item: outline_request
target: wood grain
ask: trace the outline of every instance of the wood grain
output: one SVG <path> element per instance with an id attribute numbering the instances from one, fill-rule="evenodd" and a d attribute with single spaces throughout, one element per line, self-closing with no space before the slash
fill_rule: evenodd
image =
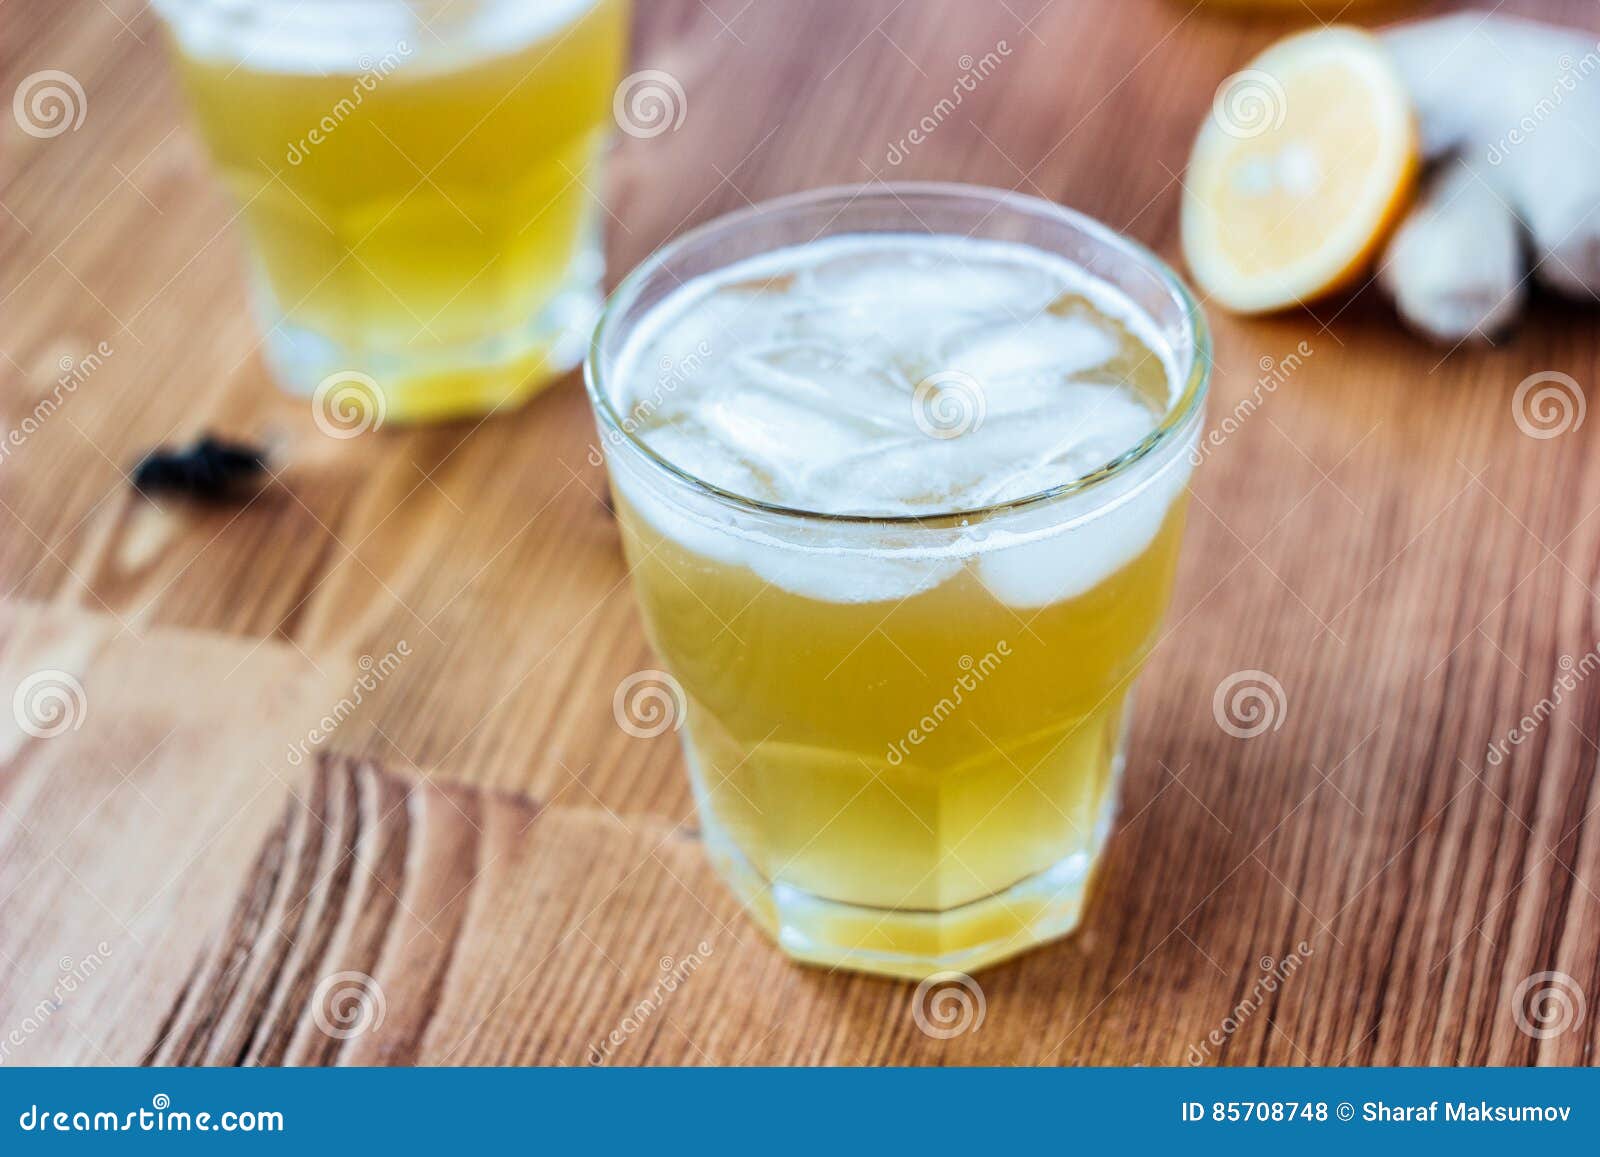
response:
<path id="1" fill-rule="evenodd" d="M 1518 1027 L 1518 988 L 1551 971 L 1600 1002 L 1599 683 L 1580 680 L 1544 715 L 1558 678 L 1595 649 L 1600 490 L 1590 422 L 1548 441 L 1524 436 L 1511 416 L 1516 383 L 1548 369 L 1600 382 L 1600 332 L 1592 313 L 1549 302 L 1501 347 L 1440 350 L 1405 334 L 1370 292 L 1271 320 L 1213 317 L 1217 347 L 1211 426 L 1259 398 L 1202 465 L 1173 615 L 1143 684 L 1122 816 L 1081 935 L 982 974 L 983 1027 L 943 1041 L 917 1029 L 911 986 L 792 967 L 741 917 L 704 862 L 675 744 L 626 736 L 610 717 L 618 680 L 650 664 L 598 471 L 585 458 L 594 431 L 575 378 L 511 415 L 332 441 L 268 382 L 246 308 L 239 235 L 178 104 L 152 12 L 136 0 L 13 0 L 0 9 L 0 70 L 9 91 L 38 69 L 70 70 L 89 97 L 82 128 L 44 140 L 0 124 L 0 426 L 18 431 L 70 358 L 112 350 L 58 411 L 0 457 L 0 693 L 42 669 L 69 670 L 88 690 L 81 729 L 53 739 L 0 735 L 0 1034 L 34 1024 L 2 1058 L 20 1063 L 1187 1063 L 1590 1063 L 1597 1016 L 1545 1037 Z M 1079 207 L 1175 258 L 1178 183 L 1191 135 L 1219 80 L 1289 25 L 1179 3 L 648 0 L 635 15 L 635 63 L 672 71 L 689 95 L 681 130 L 617 144 L 607 194 L 613 276 L 679 230 L 746 202 L 800 188 L 878 178 L 965 180 L 1017 188 Z M 152 501 L 130 492 L 123 473 L 146 447 L 206 430 L 273 439 L 278 471 L 256 499 L 231 509 Z M 1269 672 L 1285 690 L 1279 727 L 1243 740 L 1212 716 L 1217 686 L 1248 669 Z M 382 1025 L 348 1037 L 318 1027 L 318 986 L 347 971 L 367 976 L 385 1000 Z M 962 58 L 1005 40 L 1005 64 L 897 165 L 887 151 L 951 89 Z M 285 757 L 350 690 L 359 662 L 406 645 L 409 657 L 320 744 L 316 774 Z M 106 969 L 58 996 L 59 971 L 104 943 Z M 1600 30 L 1591 4 L 1505 5 Z M 1263 995 L 1258 977 L 1294 954 L 1295 973 Z M 1491 759 L 1491 746 L 1536 712 L 1528 737 Z M 695 956 L 694 972 L 657 1000 L 663 973 Z M 1306 348 L 1277 389 L 1258 383 Z"/>
<path id="2" fill-rule="evenodd" d="M 60 700 L 59 734 L 29 735 L 6 710 L 0 745 L 0 960 L 6 971 L 0 994 L 0 1060 L 18 1063 L 130 1061 L 136 1059 L 217 922 L 228 912 L 252 855 L 276 812 L 305 776 L 285 762 L 285 752 L 337 692 L 291 648 L 163 627 L 135 637 L 108 616 L 11 602 L 0 608 L 0 683 L 9 693 L 35 674 L 49 674 L 58 687 L 76 680 L 82 697 Z M 329 673 L 341 665 L 325 656 Z"/>

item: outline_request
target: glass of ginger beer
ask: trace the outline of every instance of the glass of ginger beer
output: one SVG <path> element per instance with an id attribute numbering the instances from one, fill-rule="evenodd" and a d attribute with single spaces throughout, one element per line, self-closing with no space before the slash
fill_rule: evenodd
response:
<path id="1" fill-rule="evenodd" d="M 598 156 L 611 128 L 612 102 L 625 47 L 626 0 L 157 0 L 199 128 L 221 177 L 236 198 L 251 253 L 253 296 L 267 362 L 283 386 L 309 394 L 333 375 L 367 384 L 383 417 L 408 421 L 486 412 L 521 400 L 581 359 L 598 312 L 602 258 L 597 223 Z"/>
<path id="2" fill-rule="evenodd" d="M 750 913 L 792 957 L 816 964 L 916 978 L 986 965 L 1074 929 L 1114 815 L 1134 682 L 1159 632 L 1174 575 L 1209 368 L 1208 332 L 1194 299 L 1164 263 L 1096 222 L 1042 199 L 959 185 L 907 184 L 823 190 L 766 203 L 714 221 L 665 246 L 619 285 L 596 331 L 586 373 L 627 557 L 650 637 L 683 698 L 682 737 L 707 851 Z"/>

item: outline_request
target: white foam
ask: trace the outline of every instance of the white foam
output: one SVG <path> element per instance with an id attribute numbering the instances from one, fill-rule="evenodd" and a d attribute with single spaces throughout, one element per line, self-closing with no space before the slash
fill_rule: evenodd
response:
<path id="1" fill-rule="evenodd" d="M 365 72 L 382 62 L 403 59 L 408 67 L 457 67 L 468 60 L 515 51 L 551 36 L 594 7 L 599 0 L 499 0 L 462 6 L 442 4 L 433 13 L 402 0 L 324 0 L 302 5 L 267 4 L 259 0 L 156 0 L 156 6 L 169 21 L 183 51 L 193 57 L 265 72 L 318 75 Z"/>
<path id="2" fill-rule="evenodd" d="M 638 418 L 639 439 L 680 469 L 720 488 L 761 502 L 829 514 L 925 516 L 1022 499 L 1091 473 L 1145 439 L 1161 416 L 1106 367 L 1115 358 L 1159 357 L 1173 382 L 1171 354 L 1142 312 L 1068 261 L 1023 245 L 954 237 L 855 234 L 770 253 L 689 282 L 669 295 L 638 325 L 609 378 L 614 407 Z M 668 536 L 718 561 L 742 563 L 782 588 L 832 602 L 898 599 L 944 581 L 970 561 L 993 594 L 1014 606 L 1038 606 L 1083 592 L 1130 561 L 1149 544 L 1187 480 L 1189 466 L 1168 456 L 1133 477 L 1017 519 L 986 517 L 970 527 L 879 542 L 791 523 L 782 531 L 699 509 L 613 464 L 613 476 L 632 504 Z M 1099 311 L 1050 311 L 1047 307 L 1064 295 L 1091 300 Z M 660 372 L 671 368 L 670 397 L 663 398 Z"/>

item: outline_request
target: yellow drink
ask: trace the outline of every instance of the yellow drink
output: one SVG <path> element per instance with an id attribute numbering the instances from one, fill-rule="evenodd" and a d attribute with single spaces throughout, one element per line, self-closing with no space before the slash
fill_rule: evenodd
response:
<path id="1" fill-rule="evenodd" d="M 780 921 L 767 881 L 834 903 L 812 904 L 815 940 L 867 954 L 972 967 L 1034 943 L 1036 928 L 1076 920 L 1088 870 L 1106 835 L 1119 763 L 1125 702 L 1166 606 L 1182 525 L 1182 502 L 1175 502 L 1154 542 L 1124 568 L 1088 592 L 1020 615 L 992 597 L 969 567 L 933 589 L 898 602 L 835 603 L 784 591 L 751 570 L 702 557 L 665 536 L 624 500 L 620 510 L 629 558 L 653 642 L 689 697 L 685 737 L 709 844 L 730 854 L 724 861 L 761 921 L 776 933 Z M 1007 890 L 1054 869 L 1065 884 L 1008 896 Z M 819 950 L 801 953 L 832 965 L 841 957 Z"/>
<path id="2" fill-rule="evenodd" d="M 950 215 L 949 235 L 851 234 L 845 209 L 836 235 L 809 241 L 827 197 L 797 199 L 794 231 L 803 241 L 703 270 L 693 255 L 730 249 L 739 219 L 667 253 L 661 276 L 678 286 L 656 301 L 648 269 L 628 280 L 608 314 L 591 380 L 628 557 L 652 641 L 684 695 L 683 737 L 708 851 L 756 918 L 798 959 L 908 976 L 977 967 L 1074 928 L 1114 810 L 1131 686 L 1156 639 L 1175 570 L 1203 378 L 1192 375 L 1196 324 L 1179 289 L 1165 303 L 1182 324 L 1174 332 L 1115 287 L 1046 249 L 1013 241 L 983 195 L 910 189 L 920 219 Z M 982 216 L 1006 241 L 961 237 Z M 879 229 L 883 205 L 855 207 Z"/>
<path id="3" fill-rule="evenodd" d="M 569 0 L 526 6 L 502 0 L 409 4 L 386 0 L 307 6 L 296 23 L 279 5 L 230 21 L 217 14 L 215 0 L 170 0 L 165 4 L 186 89 L 218 169 L 240 204 L 259 275 L 256 288 L 270 362 L 289 386 L 308 392 L 330 374 L 355 370 L 376 380 L 389 419 L 415 419 L 491 409 L 520 399 L 578 360 L 592 324 L 601 262 L 596 225 L 597 156 L 607 135 L 624 46 L 626 11 L 623 0 Z"/>

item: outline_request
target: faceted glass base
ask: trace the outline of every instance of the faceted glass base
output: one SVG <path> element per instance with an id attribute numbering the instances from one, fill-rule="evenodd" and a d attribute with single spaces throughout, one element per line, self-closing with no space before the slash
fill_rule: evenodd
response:
<path id="1" fill-rule="evenodd" d="M 831 969 L 842 968 L 920 981 L 939 972 L 954 971 L 970 973 L 1072 932 L 1078 926 L 1096 863 L 1113 824 L 1122 759 L 1119 753 L 1112 785 L 1088 849 L 1079 849 L 1046 869 L 989 896 L 941 912 L 868 907 L 829 900 L 763 877 L 702 807 L 702 837 L 713 864 L 755 921 L 795 960 Z"/>
<path id="2" fill-rule="evenodd" d="M 287 392 L 314 397 L 319 386 L 332 376 L 357 372 L 371 378 L 382 394 L 381 421 L 400 423 L 441 420 L 483 414 L 519 404 L 582 361 L 604 300 L 600 288 L 603 263 L 597 236 L 585 239 L 563 285 L 532 318 L 513 330 L 479 335 L 470 341 L 451 343 L 387 344 L 378 337 L 356 335 L 353 342 L 302 327 L 277 314 L 269 292 L 261 286 L 256 296 L 263 329 L 265 358 L 276 380 Z M 371 414 L 333 416 L 336 422 L 365 418 L 367 428 L 379 424 Z"/>

